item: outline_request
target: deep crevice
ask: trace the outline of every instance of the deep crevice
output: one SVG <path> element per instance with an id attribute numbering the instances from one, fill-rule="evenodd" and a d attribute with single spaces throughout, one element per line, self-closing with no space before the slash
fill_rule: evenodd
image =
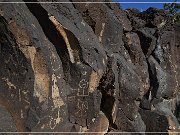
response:
<path id="1" fill-rule="evenodd" d="M 80 80 L 82 76 L 81 72 L 82 68 L 82 64 L 83 65 L 90 67 L 90 65 L 86 62 L 83 60 L 82 51 L 78 40 L 72 32 L 60 26 L 61 27 L 60 29 L 57 20 L 51 20 L 54 18 L 49 18 L 54 16 L 49 16 L 47 11 L 39 4 L 35 3 L 31 4 L 26 3 L 27 6 L 33 15 L 35 16 L 39 23 L 44 33 L 50 42 L 53 44 L 56 49 L 57 53 L 61 59 L 65 82 L 71 87 L 73 88 L 77 85 Z M 71 47 L 75 63 L 72 63 L 72 62 L 70 58 L 70 53 L 68 49 L 69 46 Z M 69 45 L 68 47 L 67 42 L 64 38 L 67 38 L 69 43 Z M 79 125 L 79 122 L 76 123 Z M 69 115 L 69 119 L 70 121 L 70 117 Z M 61 30 L 63 29 L 64 31 Z M 66 34 L 63 33 L 65 32 Z M 80 118 L 75 118 L 78 119 Z"/>
<path id="2" fill-rule="evenodd" d="M 145 56 L 148 52 L 148 50 L 151 45 L 152 39 L 144 36 L 142 32 L 136 31 L 136 33 L 137 33 L 140 40 L 142 50 Z"/>
<path id="3" fill-rule="evenodd" d="M 39 4 L 37 3 L 30 3 L 32 4 L 26 3 L 27 6 L 31 13 L 35 16 L 39 23 L 44 33 L 50 42 L 55 46 L 57 53 L 59 56 L 61 60 L 65 77 L 65 81 L 68 82 L 69 75 L 71 71 L 72 70 L 76 72 L 75 66 L 74 64 L 70 62 L 70 58 L 67 47 L 62 35 L 59 32 L 56 27 L 53 23 L 49 18 L 48 12 Z M 70 44 L 71 49 L 73 50 L 73 55 L 76 60 L 74 61 L 78 61 L 78 59 L 82 62 L 87 65 L 88 64 L 84 62 L 82 58 L 82 54 L 80 54 L 81 50 L 80 46 L 78 41 L 72 32 L 68 30 L 64 29 L 64 31 L 65 31 Z M 24 0 L 25 3 L 28 0 Z M 34 0 L 32 1 L 36 2 L 38 1 Z M 72 68 L 73 67 L 75 68 Z"/>
<path id="4" fill-rule="evenodd" d="M 117 127 L 115 123 L 113 123 L 112 112 L 115 101 L 115 97 L 113 96 L 114 94 L 115 88 L 114 86 L 115 78 L 112 68 L 112 62 L 113 61 L 109 60 L 107 66 L 107 70 L 106 72 L 100 80 L 100 81 L 99 85 L 97 89 L 101 91 L 102 94 L 101 103 L 100 107 L 102 112 L 105 114 L 109 121 L 109 126 L 110 124 L 109 128 L 112 128 L 117 129 Z"/>
<path id="5" fill-rule="evenodd" d="M 176 107 L 175 112 L 174 112 L 177 119 L 180 125 L 180 102 L 178 103 L 177 103 Z"/>
<path id="6" fill-rule="evenodd" d="M 50 42 L 55 46 L 56 50 L 62 61 L 64 71 L 67 72 L 69 68 L 69 56 L 65 41 L 64 40 L 62 36 L 59 33 L 54 25 L 49 19 L 48 13 L 40 4 L 34 3 L 28 4 L 30 3 L 26 3 L 27 6 L 31 13 L 35 16 L 39 23 L 44 33 Z M 27 0 L 24 0 L 24 2 L 27 2 Z M 34 0 L 33 0 L 33 2 L 37 2 Z"/>
<path id="7" fill-rule="evenodd" d="M 156 99 L 157 90 L 158 92 L 159 85 L 157 77 L 157 73 L 155 67 L 154 66 L 156 65 L 153 66 L 149 64 L 151 63 L 147 62 L 148 66 L 149 78 L 150 82 L 150 86 L 149 90 L 148 95 L 144 95 L 147 96 L 148 96 L 147 98 L 149 99 L 150 90 L 151 91 L 151 95 L 153 99 L 155 97 Z"/>
<path id="8" fill-rule="evenodd" d="M 145 27 L 152 28 L 156 28 L 156 26 L 155 26 L 151 23 L 147 23 L 146 25 L 145 23 Z"/>
<path id="9" fill-rule="evenodd" d="M 154 66 L 156 65 L 150 65 L 149 61 L 147 60 L 148 69 L 150 84 L 149 90 L 145 93 L 140 103 L 140 108 L 144 109 L 145 110 L 150 110 L 151 108 L 151 102 L 154 98 L 158 98 L 156 97 L 159 86 L 158 79 L 157 80 L 157 75 L 155 67 Z"/>

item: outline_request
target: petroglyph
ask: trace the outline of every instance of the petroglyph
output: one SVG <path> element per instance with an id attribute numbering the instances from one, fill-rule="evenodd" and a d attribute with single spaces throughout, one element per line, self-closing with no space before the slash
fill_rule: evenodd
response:
<path id="1" fill-rule="evenodd" d="M 55 118 L 51 117 L 50 124 L 49 122 L 50 129 L 55 129 L 58 124 L 61 124 L 59 123 L 63 121 L 63 118 L 60 117 L 60 114 L 58 109 L 57 114 L 57 118 Z"/>
<path id="2" fill-rule="evenodd" d="M 102 42 L 102 37 L 104 32 L 105 24 L 106 23 L 102 23 L 102 29 L 99 36 L 99 41 Z"/>
<path id="3" fill-rule="evenodd" d="M 84 79 L 82 79 L 79 83 L 79 87 L 84 89 L 88 88 L 88 82 Z"/>
<path id="4" fill-rule="evenodd" d="M 88 86 L 88 82 L 84 79 L 82 79 L 79 83 L 78 96 L 88 96 L 89 94 L 88 89 L 87 91 Z"/>
<path id="5" fill-rule="evenodd" d="M 23 110 L 21 108 L 21 119 L 25 118 L 24 117 Z"/>
<path id="6" fill-rule="evenodd" d="M 34 96 L 39 98 L 39 102 L 45 101 L 47 99 L 49 90 L 49 80 L 48 71 L 47 67 L 46 62 L 43 57 L 44 57 L 41 51 L 42 50 L 38 50 L 34 47 L 32 46 L 28 46 L 30 45 L 30 41 L 29 37 L 25 31 L 21 28 L 13 21 L 12 21 L 10 22 L 9 23 L 9 28 L 11 32 L 12 32 L 15 37 L 15 38 L 20 50 L 22 51 L 26 58 L 31 60 L 32 69 L 33 69 L 35 74 L 34 89 Z"/>
<path id="7" fill-rule="evenodd" d="M 71 102 L 73 102 L 75 100 L 76 96 L 70 96 L 69 98 L 68 96 L 68 101 Z"/>
<path id="8" fill-rule="evenodd" d="M 154 132 L 159 131 L 169 131 L 168 126 L 172 127 L 171 131 L 176 131 L 180 118 L 178 101 L 171 101 L 178 92 L 179 88 L 179 44 L 179 25 L 171 23 L 166 11 L 150 8 L 146 11 L 142 12 L 132 9 L 123 10 L 119 9 L 119 5 L 111 3 L 93 5 L 89 3 L 85 4 L 72 3 L 44 4 L 37 0 L 38 3 L 8 4 L 0 4 L 0 55 L 1 67 L 0 93 L 1 91 L 0 105 L 5 106 L 12 116 L 13 121 L 17 128 L 17 132 L 25 131 L 40 132 L 84 132 L 88 135 L 90 131 L 100 134 L 111 134 L 111 132 L 131 131 L 140 132 L 150 131 Z M 159 29 L 160 20 L 167 20 L 166 25 Z M 167 106 L 162 100 L 170 101 Z M 0 124 L 7 122 L 0 118 Z M 151 56 L 156 63 L 149 61 Z M 156 107 L 158 103 L 163 103 L 163 105 Z M 174 34 L 177 41 L 172 40 Z M 0 132 L 2 128 L 0 125 Z"/>
<path id="9" fill-rule="evenodd" d="M 57 85 L 57 78 L 55 74 L 53 74 L 52 77 L 52 83 L 53 81 L 52 90 L 52 97 L 54 105 L 55 108 L 59 108 L 64 105 L 64 103 L 61 97 L 60 96 L 59 89 Z"/>
<path id="10" fill-rule="evenodd" d="M 87 116 L 88 104 L 88 102 L 86 101 L 81 101 L 79 98 L 78 100 L 78 104 L 77 102 L 78 111 L 74 114 L 78 117 L 82 117 L 80 118 Z"/>
<path id="11" fill-rule="evenodd" d="M 8 85 L 9 89 L 16 89 L 16 87 L 13 83 L 9 81 L 9 78 L 2 78 L 6 83 Z"/>

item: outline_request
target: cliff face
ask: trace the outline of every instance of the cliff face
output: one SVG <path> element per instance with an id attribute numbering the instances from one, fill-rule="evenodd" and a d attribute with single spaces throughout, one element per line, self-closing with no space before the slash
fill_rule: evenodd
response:
<path id="1" fill-rule="evenodd" d="M 124 11 L 120 9 L 117 4 L 108 3 L 104 4 L 84 3 L 53 3 L 49 4 L 45 3 L 36 3 L 32 4 L 26 3 L 0 4 L 0 95 L 0 112 L 7 120 L 2 123 L 0 120 L 0 131 L 12 131 L 61 132 L 100 132 L 96 134 L 116 132 L 178 132 L 180 128 L 180 84 L 180 24 L 176 24 L 172 23 L 170 18 L 165 11 L 151 8 L 141 13 L 135 9 L 131 9 Z M 37 2 L 44 2 L 40 0 Z"/>

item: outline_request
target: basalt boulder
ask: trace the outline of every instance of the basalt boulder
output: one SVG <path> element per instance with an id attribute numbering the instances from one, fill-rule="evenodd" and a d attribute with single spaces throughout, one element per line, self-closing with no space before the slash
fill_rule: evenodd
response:
<path id="1" fill-rule="evenodd" d="M 22 3 L 1 3 L 0 6 L 0 111 L 0 132 L 74 132 L 88 134 L 112 134 L 126 132 L 130 134 L 136 133 L 143 134 L 147 132 L 163 132 L 170 133 L 179 131 L 180 111 L 180 33 L 180 24 L 173 23 L 170 17 L 166 11 L 153 8 L 150 8 L 145 11 L 141 12 L 134 8 L 125 10 L 121 9 L 117 3 L 107 3 L 111 1 L 98 1 L 103 3 L 92 3 L 97 1 L 78 3 L 76 0 L 66 1 L 69 3 L 56 3 L 59 1 L 54 0 L 47 4 L 42 0 L 37 0 L 30 1 L 36 3 L 28 3 L 28 0 L 18 1 Z"/>

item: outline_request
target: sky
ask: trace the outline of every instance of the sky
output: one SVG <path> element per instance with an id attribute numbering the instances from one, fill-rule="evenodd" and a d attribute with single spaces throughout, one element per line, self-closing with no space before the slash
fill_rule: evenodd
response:
<path id="1" fill-rule="evenodd" d="M 136 8 L 140 10 L 141 11 L 143 11 L 150 7 L 155 7 L 159 9 L 162 9 L 163 7 L 163 3 L 147 3 L 150 2 L 174 2 L 174 0 L 112 0 L 115 2 L 147 2 L 145 3 L 122 3 L 120 4 L 123 9 L 130 8 Z M 177 2 L 180 2 L 180 0 L 177 0 Z"/>

